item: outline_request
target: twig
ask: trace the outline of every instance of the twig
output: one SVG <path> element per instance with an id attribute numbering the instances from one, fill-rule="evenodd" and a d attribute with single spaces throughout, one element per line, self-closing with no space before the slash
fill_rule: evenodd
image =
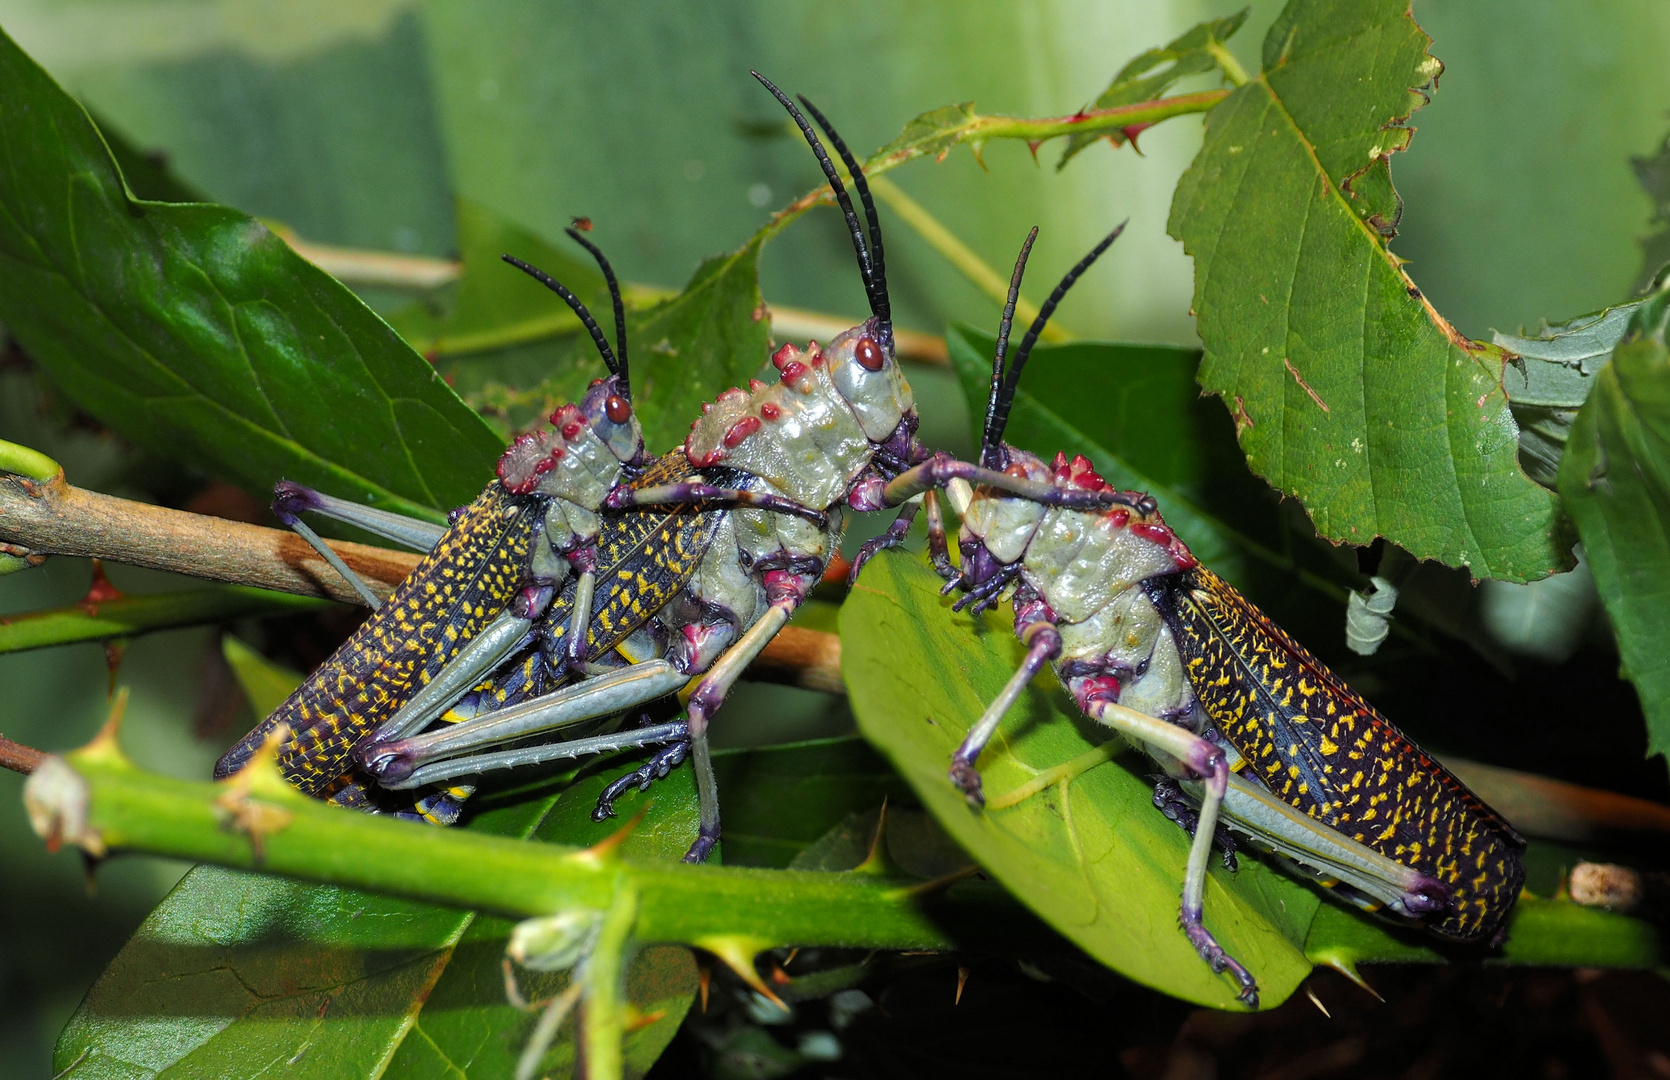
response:
<path id="1" fill-rule="evenodd" d="M 94 557 L 208 579 L 354 603 L 358 596 L 300 537 L 288 532 L 184 512 L 95 493 L 68 485 L 61 474 L 44 484 L 14 474 L 0 475 L 0 540 L 38 555 L 57 554 Z M 330 546 L 382 597 L 419 562 L 419 555 L 362 544 L 333 541 Z"/>
<path id="2" fill-rule="evenodd" d="M 26 775 L 32 773 L 47 755 L 41 751 L 12 741 L 0 735 L 0 767 Z"/>

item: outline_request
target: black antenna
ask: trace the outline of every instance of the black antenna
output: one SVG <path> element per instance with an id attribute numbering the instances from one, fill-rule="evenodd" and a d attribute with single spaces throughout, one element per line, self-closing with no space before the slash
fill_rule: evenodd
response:
<path id="1" fill-rule="evenodd" d="M 1029 255 L 1039 231 L 1034 225 L 1025 241 L 1016 261 L 1001 319 L 994 353 L 991 384 L 985 426 L 982 436 L 980 466 L 995 469 L 1001 440 L 1001 425 L 994 429 L 1003 381 L 1005 356 L 1024 271 Z"/>
<path id="2" fill-rule="evenodd" d="M 872 292 L 869 297 L 873 311 L 891 334 L 890 307 L 886 282 L 882 237 L 878 217 L 867 180 L 862 169 L 852 153 L 827 118 L 803 95 L 796 96 L 829 138 L 852 178 L 864 208 L 869 230 L 868 252 L 870 256 Z"/>
<path id="3" fill-rule="evenodd" d="M 630 402 L 631 398 L 624 305 L 620 286 L 609 262 L 598 247 L 585 238 L 575 228 L 568 228 L 564 231 L 591 254 L 599 265 L 606 279 L 612 301 L 615 324 L 618 367 L 610 367 L 620 383 L 621 396 Z"/>
<path id="4" fill-rule="evenodd" d="M 602 331 L 582 301 L 558 281 L 543 271 L 509 254 L 502 254 L 502 260 L 521 270 L 559 295 L 572 309 L 590 333 L 607 367 L 624 383 L 624 368 L 619 365 Z"/>
<path id="5" fill-rule="evenodd" d="M 1023 367 L 1046 323 L 1066 293 L 1078 279 L 1107 249 L 1122 232 L 1126 223 L 1121 223 L 1068 272 L 1047 298 L 1016 351 L 1013 361 L 1006 366 L 1002 387 L 996 396 L 993 407 L 989 414 L 986 438 L 995 443 L 1000 440 L 1010 411 Z"/>
<path id="6" fill-rule="evenodd" d="M 864 232 L 850 199 L 835 167 L 816 132 L 797 106 L 772 82 L 757 71 L 751 71 L 752 75 L 783 105 L 797 124 L 814 153 L 846 218 L 859 264 L 861 275 L 873 315 L 886 320 L 886 303 L 884 298 L 879 311 L 870 255 L 864 239 Z"/>

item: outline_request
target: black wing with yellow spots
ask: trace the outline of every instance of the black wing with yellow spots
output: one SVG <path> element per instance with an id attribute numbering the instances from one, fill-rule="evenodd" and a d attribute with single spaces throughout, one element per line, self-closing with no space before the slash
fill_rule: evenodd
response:
<path id="1" fill-rule="evenodd" d="M 606 514 L 598 542 L 598 562 L 587 652 L 588 659 L 601 659 L 647 622 L 687 586 L 728 509 L 703 503 L 649 505 Z M 569 627 L 576 589 L 572 583 L 553 602 L 541 622 L 546 642 L 513 658 L 500 673 L 476 687 L 483 708 L 498 709 L 555 689 L 561 682 L 551 677 L 540 650 L 556 652 Z M 754 478 L 731 468 L 694 471 L 679 449 L 654 461 L 630 486 L 641 488 L 695 479 L 718 486 L 747 488 Z"/>
<path id="2" fill-rule="evenodd" d="M 1277 796 L 1314 819 L 1391 858 L 1451 885 L 1454 895 L 1449 911 L 1428 923 L 1435 932 L 1463 941 L 1492 936 L 1516 900 L 1524 877 L 1521 854 L 1526 844 L 1508 823 L 1233 588 L 1204 567 L 1149 582 L 1148 591 L 1169 622 L 1198 700 L 1217 728 L 1248 761 L 1250 770 Z"/>
<path id="3" fill-rule="evenodd" d="M 278 756 L 284 778 L 309 794 L 320 794 L 347 771 L 352 747 L 391 715 L 460 651 L 464 644 L 498 617 L 525 580 L 532 545 L 542 522 L 538 500 L 511 495 L 495 482 L 457 516 L 448 531 L 389 597 L 278 709 L 221 758 L 214 773 L 221 778 L 239 769 L 280 722 L 289 725 L 293 736 Z"/>

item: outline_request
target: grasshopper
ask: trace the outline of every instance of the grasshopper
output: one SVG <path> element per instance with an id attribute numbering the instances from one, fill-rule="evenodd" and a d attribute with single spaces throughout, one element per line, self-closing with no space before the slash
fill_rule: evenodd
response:
<path id="1" fill-rule="evenodd" d="M 1192 833 L 1179 921 L 1190 942 L 1216 972 L 1230 971 L 1246 1004 L 1257 1006 L 1257 981 L 1209 933 L 1201 920 L 1205 873 L 1220 822 L 1337 885 L 1361 907 L 1386 911 L 1454 941 L 1494 942 L 1521 889 L 1524 841 L 1508 823 L 1226 582 L 1205 568 L 1164 523 L 1155 500 L 1141 493 L 1113 491 L 1082 456 L 1045 460 L 1001 441 L 1021 371 L 1049 316 L 1071 285 L 1119 234 L 1117 229 L 1068 273 L 1048 298 L 1008 364 L 1005 356 L 1019 285 L 1037 230 L 1033 228 L 1018 258 L 999 330 L 979 466 L 1003 473 L 1003 481 L 970 489 L 961 478 L 969 469 L 940 460 L 923 463 L 892 481 L 887 498 L 909 497 L 929 486 L 945 487 L 961 514 L 958 569 L 950 564 L 943 525 L 930 515 L 930 551 L 947 587 L 976 612 L 1012 597 L 1016 632 L 1027 648 L 1026 659 L 954 753 L 949 777 L 972 805 L 985 804 L 976 761 L 1011 705 L 1045 665 L 1050 665 L 1086 715 L 1123 734 L 1159 763 L 1170 778 L 1156 787 L 1155 805 Z M 1021 493 L 1028 483 L 1093 494 L 1105 501 L 1094 511 L 1048 505 Z"/>

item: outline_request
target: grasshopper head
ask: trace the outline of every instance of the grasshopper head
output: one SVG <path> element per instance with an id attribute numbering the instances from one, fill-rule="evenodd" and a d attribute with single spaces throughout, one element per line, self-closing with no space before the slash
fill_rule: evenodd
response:
<path id="1" fill-rule="evenodd" d="M 869 440 L 875 443 L 887 442 L 906 417 L 915 415 L 913 395 L 894 354 L 892 333 L 875 316 L 841 334 L 824 347 L 823 354 L 836 389 L 855 415 Z"/>
<path id="2" fill-rule="evenodd" d="M 592 382 L 578 408 L 585 422 L 596 436 L 621 463 L 632 465 L 639 464 L 643 457 L 643 433 L 628 393 L 624 391 L 621 376 L 611 375 Z"/>

